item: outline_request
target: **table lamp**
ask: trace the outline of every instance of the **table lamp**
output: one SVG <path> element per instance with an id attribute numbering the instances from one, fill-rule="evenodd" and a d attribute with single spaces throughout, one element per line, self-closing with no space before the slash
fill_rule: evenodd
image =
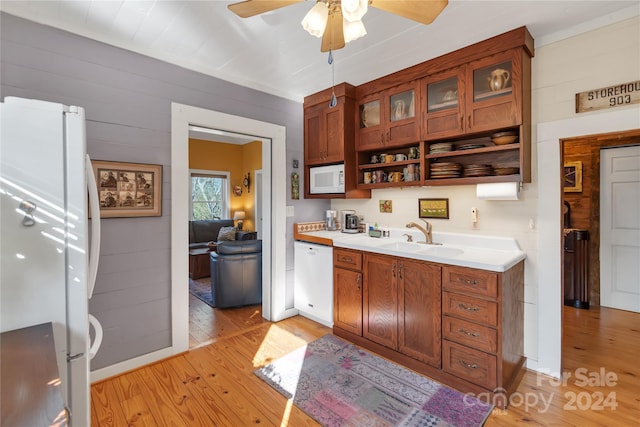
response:
<path id="1" fill-rule="evenodd" d="M 241 221 L 245 219 L 245 212 L 243 211 L 235 211 L 233 219 L 235 220 L 233 221 L 238 221 L 237 224 L 238 230 L 242 230 L 243 226 L 243 221 Z"/>

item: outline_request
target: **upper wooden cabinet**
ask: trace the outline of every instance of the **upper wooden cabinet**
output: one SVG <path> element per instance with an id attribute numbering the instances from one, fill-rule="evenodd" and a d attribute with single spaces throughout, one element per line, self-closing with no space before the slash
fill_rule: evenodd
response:
<path id="1" fill-rule="evenodd" d="M 508 181 L 531 182 L 531 60 L 534 51 L 533 40 L 526 27 L 522 27 L 355 87 L 353 114 L 349 125 L 349 97 L 345 98 L 344 135 L 352 131 L 354 140 L 354 164 L 345 162 L 345 175 L 354 180 L 358 189 L 369 191 L 374 188 L 399 187 L 410 185 L 458 185 Z M 339 156 L 337 150 L 326 142 L 329 128 L 338 126 L 339 120 L 307 106 L 305 98 L 305 158 L 308 164 L 329 163 Z M 492 135 L 499 132 L 509 132 L 517 137 L 513 143 L 500 145 L 492 140 Z M 391 164 L 381 164 L 374 161 L 381 153 L 399 155 Z M 420 153 L 419 160 L 404 156 L 417 147 Z M 371 180 L 376 172 L 383 180 Z M 396 177 L 413 177 L 410 182 Z M 415 175 L 410 172 L 410 168 L 418 171 Z M 345 139 L 344 149 L 350 145 Z"/>
<path id="2" fill-rule="evenodd" d="M 383 149 L 418 141 L 420 133 L 418 104 L 419 100 L 419 85 L 415 82 L 409 82 L 384 91 L 372 94 L 362 98 L 358 103 L 358 120 L 359 126 L 356 138 L 356 150 Z"/>
<path id="3" fill-rule="evenodd" d="M 304 174 L 305 198 L 370 198 L 370 190 L 358 189 L 356 184 L 355 133 L 355 125 L 353 119 L 355 115 L 355 88 L 345 82 L 332 89 L 327 89 L 304 98 Z M 334 194 L 309 194 L 309 167 L 332 164 L 344 163 L 345 169 L 345 193 L 340 195 Z M 328 106 L 333 92 L 337 99 L 337 105 L 333 107 Z"/>
<path id="4" fill-rule="evenodd" d="M 345 138 L 353 138 L 353 134 L 345 128 L 345 124 L 349 125 L 350 117 L 346 117 L 347 112 L 353 112 L 354 105 L 353 90 L 349 97 L 346 91 L 347 87 L 345 83 L 336 89 L 341 89 L 336 94 L 338 102 L 335 107 L 329 107 L 331 96 L 330 92 L 314 98 L 307 97 L 320 103 L 308 105 L 309 101 L 305 100 L 304 114 L 304 143 L 305 165 L 314 165 L 338 163 L 344 161 L 344 154 Z"/>
<path id="5" fill-rule="evenodd" d="M 423 115 L 421 137 L 426 141 L 513 127 L 523 124 L 523 109 L 521 104 L 523 88 L 522 71 L 522 60 L 519 49 L 512 50 L 495 55 L 436 74 L 425 77 L 421 82 L 421 106 Z"/>
<path id="6" fill-rule="evenodd" d="M 522 94 L 523 90 L 521 49 L 514 49 L 509 51 L 472 62 L 467 67 L 466 113 L 467 117 L 465 131 L 472 132 L 493 131 L 523 124 L 523 115 Z M 530 93 L 530 83 L 527 88 Z M 526 63 L 530 68 L 530 61 Z"/>
<path id="7" fill-rule="evenodd" d="M 531 58 L 533 54 L 533 40 L 525 26 L 431 60 L 380 78 L 357 87 L 356 94 L 359 106 L 356 117 L 359 128 L 356 135 L 359 173 L 358 181 L 361 188 L 399 187 L 410 185 L 458 185 L 507 181 L 530 182 L 531 96 Z M 399 164 L 377 165 L 370 161 L 376 153 L 401 153 L 413 146 L 421 147 L 420 177 L 418 181 L 400 182 L 369 183 L 367 177 L 381 168 L 388 175 L 402 169 Z M 416 105 L 412 111 L 416 117 L 398 122 L 406 126 L 391 129 L 390 114 L 393 109 L 391 94 L 414 87 Z M 497 145 L 491 138 L 496 132 L 513 132 L 517 137 L 514 143 L 507 145 Z M 376 111 L 379 103 L 380 124 L 375 126 L 364 125 L 369 121 L 369 111 Z M 373 107 L 368 103 L 376 101 Z"/>

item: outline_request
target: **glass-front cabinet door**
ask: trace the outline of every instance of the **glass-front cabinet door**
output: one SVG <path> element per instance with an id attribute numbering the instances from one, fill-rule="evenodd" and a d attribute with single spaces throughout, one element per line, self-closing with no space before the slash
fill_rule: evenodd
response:
<path id="1" fill-rule="evenodd" d="M 418 142 L 420 134 L 418 117 L 419 117 L 418 109 L 419 81 L 411 82 L 392 88 L 387 91 L 385 110 L 386 126 L 386 131 L 384 136 L 386 145 L 392 146 Z"/>
<path id="2" fill-rule="evenodd" d="M 421 81 L 423 116 L 421 133 L 422 139 L 427 140 L 458 135 L 464 132 L 464 94 L 465 66 L 442 73 L 427 77 Z"/>
<path id="3" fill-rule="evenodd" d="M 359 150 L 378 149 L 384 147 L 384 124 L 382 120 L 383 96 L 380 92 L 366 97 L 361 101 L 358 108 L 359 126 L 357 134 L 356 148 Z"/>
<path id="4" fill-rule="evenodd" d="M 476 132 L 518 125 L 522 122 L 521 115 L 517 108 L 516 101 L 521 94 L 522 77 L 521 72 L 521 61 L 516 50 L 512 50 L 471 63 L 469 67 L 468 80 L 470 87 L 467 96 L 466 114 L 468 115 L 468 124 L 467 131 Z"/>

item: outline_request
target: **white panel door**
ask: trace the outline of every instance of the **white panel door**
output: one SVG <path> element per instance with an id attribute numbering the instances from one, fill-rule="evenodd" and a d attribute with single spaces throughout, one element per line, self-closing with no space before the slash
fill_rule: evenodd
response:
<path id="1" fill-rule="evenodd" d="M 601 227 L 600 232 L 601 306 L 640 312 L 640 145 L 601 150 L 601 186 L 600 205 Z"/>

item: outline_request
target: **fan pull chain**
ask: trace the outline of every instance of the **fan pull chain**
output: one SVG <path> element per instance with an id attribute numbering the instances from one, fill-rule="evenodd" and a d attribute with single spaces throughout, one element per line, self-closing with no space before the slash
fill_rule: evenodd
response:
<path id="1" fill-rule="evenodd" d="M 335 76 L 334 61 L 332 53 L 332 50 L 329 50 L 328 60 L 328 64 L 331 65 L 332 71 L 332 93 L 329 105 L 330 109 L 331 108 L 335 107 L 337 104 L 337 98 L 334 91 L 335 83 Z"/>

